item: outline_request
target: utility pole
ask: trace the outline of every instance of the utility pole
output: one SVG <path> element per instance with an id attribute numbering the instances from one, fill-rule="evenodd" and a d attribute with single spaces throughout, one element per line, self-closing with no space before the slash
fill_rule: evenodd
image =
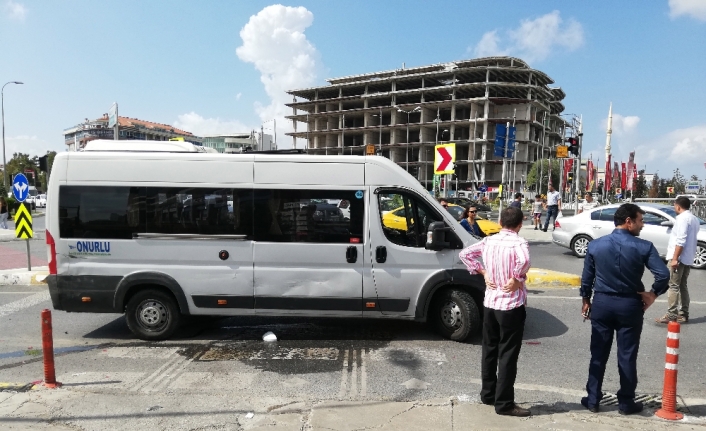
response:
<path id="1" fill-rule="evenodd" d="M 576 192 L 575 213 L 573 214 L 578 214 L 578 202 L 580 194 L 580 181 L 581 165 L 582 143 L 582 138 L 583 134 L 582 129 L 582 114 L 579 119 L 578 128 L 578 160 L 576 172 L 574 179 L 576 186 Z M 588 180 L 588 165 L 587 167 L 587 182 Z"/>
<path id="2" fill-rule="evenodd" d="M 501 190 L 501 193 L 499 193 L 500 201 L 499 205 L 498 224 L 500 221 L 500 219 L 503 208 L 504 194 L 505 190 L 506 174 L 506 163 L 508 146 L 509 140 L 510 128 L 510 124 L 508 121 L 506 124 L 506 132 L 503 155 L 502 164 Z"/>

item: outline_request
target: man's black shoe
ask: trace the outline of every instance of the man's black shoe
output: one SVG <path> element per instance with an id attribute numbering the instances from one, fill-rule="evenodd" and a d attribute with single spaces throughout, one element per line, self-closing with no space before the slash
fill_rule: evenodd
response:
<path id="1" fill-rule="evenodd" d="M 512 408 L 500 411 L 496 411 L 497 415 L 501 415 L 519 417 L 528 417 L 532 415 L 529 409 L 525 409 L 520 407 L 515 404 Z"/>
<path id="2" fill-rule="evenodd" d="M 619 413 L 622 415 L 629 415 L 641 412 L 643 411 L 643 403 L 641 402 L 636 402 L 630 407 L 625 410 L 621 409 L 620 408 Z"/>
<path id="3" fill-rule="evenodd" d="M 588 397 L 583 397 L 581 400 L 581 404 L 592 413 L 598 413 L 599 409 L 599 407 L 598 406 L 594 406 L 592 407 L 588 405 Z"/>
<path id="4" fill-rule="evenodd" d="M 547 232 L 547 229 L 542 229 L 543 232 Z"/>

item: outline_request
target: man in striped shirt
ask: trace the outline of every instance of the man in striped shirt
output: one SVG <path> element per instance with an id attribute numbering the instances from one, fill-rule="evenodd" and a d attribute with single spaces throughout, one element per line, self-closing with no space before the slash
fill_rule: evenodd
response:
<path id="1" fill-rule="evenodd" d="M 484 404 L 495 405 L 496 414 L 523 417 L 531 416 L 530 410 L 517 406 L 514 401 L 514 384 L 517 372 L 517 363 L 521 347 L 526 315 L 525 307 L 527 298 L 525 282 L 530 265 L 528 242 L 517 234 L 522 227 L 523 213 L 519 208 L 509 207 L 501 212 L 500 223 L 503 229 L 496 235 L 489 237 L 463 250 L 459 256 L 472 274 L 482 274 L 486 282 L 485 294 L 482 351 L 482 379 L 481 400 Z M 479 258 L 483 260 L 485 267 L 480 263 Z"/>

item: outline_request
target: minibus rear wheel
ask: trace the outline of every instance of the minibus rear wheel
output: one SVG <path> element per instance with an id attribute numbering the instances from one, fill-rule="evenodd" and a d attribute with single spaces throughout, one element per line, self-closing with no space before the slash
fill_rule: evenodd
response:
<path id="1" fill-rule="evenodd" d="M 129 329 L 140 339 L 149 341 L 162 340 L 168 339 L 178 327 L 180 318 L 180 313 L 176 300 L 169 294 L 157 289 L 146 289 L 138 292 L 131 297 L 126 307 L 126 318 Z"/>
<path id="2" fill-rule="evenodd" d="M 456 288 L 450 288 L 439 292 L 435 297 L 430 311 L 432 320 L 440 334 L 448 339 L 456 341 L 464 341 L 480 329 L 481 317 L 479 309 L 475 301 L 471 295 L 464 290 Z"/>

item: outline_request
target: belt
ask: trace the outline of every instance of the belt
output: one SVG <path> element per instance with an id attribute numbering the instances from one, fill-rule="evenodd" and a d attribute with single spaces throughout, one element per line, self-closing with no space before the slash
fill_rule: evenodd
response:
<path id="1" fill-rule="evenodd" d="M 638 292 L 630 293 L 617 293 L 599 292 L 595 292 L 595 294 L 603 295 L 608 296 L 615 297 L 628 298 L 637 299 L 641 299 L 641 297 Z"/>
<path id="2" fill-rule="evenodd" d="M 553 204 L 555 205 L 546 205 L 549 207 L 558 207 L 558 204 Z"/>

